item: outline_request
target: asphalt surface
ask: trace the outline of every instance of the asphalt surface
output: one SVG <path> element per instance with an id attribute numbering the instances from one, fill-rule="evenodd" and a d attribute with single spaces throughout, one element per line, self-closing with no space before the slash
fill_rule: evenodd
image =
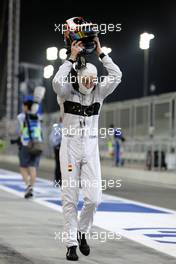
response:
<path id="1" fill-rule="evenodd" d="M 133 180 L 126 179 L 121 182 L 122 187 L 118 188 L 107 188 L 104 192 L 111 195 L 122 197 L 128 199 L 134 200 L 140 202 L 147 203 L 152 205 L 164 207 L 169 209 L 176 210 L 176 189 L 166 186 L 168 187 L 163 187 L 155 185 L 153 185 L 141 182 L 136 182 Z M 45 178 L 43 179 L 53 180 L 54 178 L 54 173 L 51 169 L 45 170 L 47 169 L 43 170 L 41 167 L 38 171 L 38 177 Z M 19 169 L 17 165 L 12 164 L 8 163 L 0 162 L 0 168 L 14 171 L 19 172 Z M 104 175 L 102 170 L 102 179 L 106 179 L 108 175 Z"/>
<path id="2" fill-rule="evenodd" d="M 54 233 L 62 230 L 63 224 L 62 214 L 35 203 L 32 201 L 27 201 L 1 190 L 0 195 L 0 264 L 48 264 L 69 263 L 65 258 L 65 247 L 63 243 L 59 243 L 54 238 Z M 123 238 L 119 241 L 108 240 L 105 244 L 95 240 L 91 241 L 91 255 L 87 258 L 79 254 L 80 258 L 79 263 L 91 264 L 100 263 L 113 264 L 117 263 L 122 264 L 147 264 L 150 262 L 156 264 L 172 264 L 176 263 L 175 258 L 169 256 L 151 249 L 128 239 Z M 171 188 L 158 187 L 126 180 L 119 189 L 108 189 L 104 192 L 117 196 L 171 209 L 176 209 L 176 190 Z M 42 167 L 38 172 L 39 177 L 51 180 L 53 179 L 53 174 L 52 170 L 42 170 Z M 0 163 L 0 168 L 14 171 L 18 171 L 18 166 L 6 163 Z M 102 230 L 93 226 L 93 230 Z M 103 174 L 103 179 L 107 176 Z"/>

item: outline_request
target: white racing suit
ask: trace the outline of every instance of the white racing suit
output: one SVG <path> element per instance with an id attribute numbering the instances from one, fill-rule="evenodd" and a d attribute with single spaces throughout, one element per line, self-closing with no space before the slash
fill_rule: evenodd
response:
<path id="1" fill-rule="evenodd" d="M 66 60 L 60 67 L 53 80 L 53 87 L 57 95 L 60 102 L 61 111 L 63 111 L 63 129 L 60 153 L 60 160 L 63 186 L 62 187 L 62 200 L 64 220 L 64 226 L 66 235 L 66 243 L 67 247 L 77 245 L 77 231 L 84 233 L 88 232 L 93 222 L 93 217 L 97 207 L 101 200 L 102 189 L 101 186 L 101 174 L 98 141 L 98 122 L 100 111 L 104 98 L 114 91 L 114 90 L 120 82 L 122 74 L 118 66 L 114 64 L 111 58 L 107 55 L 103 57 L 102 62 L 108 73 L 102 82 L 98 83 L 93 91 L 87 95 L 83 95 L 74 89 L 72 84 L 67 81 L 63 82 L 63 77 L 65 78 L 70 72 L 73 66 L 71 62 Z M 79 188 L 81 186 L 84 203 L 79 220 L 77 218 L 77 206 L 79 199 Z"/>

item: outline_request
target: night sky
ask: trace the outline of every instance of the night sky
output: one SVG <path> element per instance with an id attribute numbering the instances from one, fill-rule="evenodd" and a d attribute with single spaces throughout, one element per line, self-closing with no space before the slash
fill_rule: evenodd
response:
<path id="1" fill-rule="evenodd" d="M 123 79 L 121 84 L 117 90 L 110 96 L 109 101 L 116 101 L 142 97 L 143 93 L 143 51 L 139 49 L 139 35 L 145 31 L 155 34 L 155 39 L 151 42 L 149 67 L 150 66 L 149 76 L 150 82 L 156 84 L 156 90 L 155 94 L 170 92 L 176 90 L 175 77 L 176 45 L 176 1 L 152 1 L 151 3 L 142 0 L 140 5 L 134 1 L 115 1 L 107 1 L 103 3 L 93 1 L 69 2 L 68 1 L 52 0 L 48 1 L 34 0 L 27 1 L 21 0 L 21 31 L 20 54 L 20 61 L 32 62 L 47 65 L 45 51 L 48 46 L 56 46 L 60 48 L 64 47 L 63 36 L 58 32 L 54 31 L 54 24 L 62 24 L 66 19 L 76 16 L 81 16 L 96 23 L 106 23 L 121 24 L 122 29 L 121 32 L 110 32 L 104 35 L 99 35 L 102 45 L 111 47 L 112 51 L 110 55 L 119 66 L 123 73 Z M 148 95 L 152 94 L 149 90 Z"/>

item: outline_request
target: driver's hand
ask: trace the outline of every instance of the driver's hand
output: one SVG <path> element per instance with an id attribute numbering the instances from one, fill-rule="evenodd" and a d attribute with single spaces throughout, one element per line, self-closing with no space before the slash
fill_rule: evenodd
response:
<path id="1" fill-rule="evenodd" d="M 82 45 L 83 47 L 82 42 L 83 41 L 80 41 L 76 42 L 78 41 L 73 41 L 71 47 L 71 54 L 70 59 L 74 60 L 75 62 L 76 60 L 78 55 L 82 49 Z"/>

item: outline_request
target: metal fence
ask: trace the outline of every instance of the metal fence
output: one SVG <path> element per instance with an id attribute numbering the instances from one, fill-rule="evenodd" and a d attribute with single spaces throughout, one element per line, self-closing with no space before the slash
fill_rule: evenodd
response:
<path id="1" fill-rule="evenodd" d="M 155 168 L 157 167 L 161 169 L 163 160 L 171 151 L 171 149 L 176 149 L 176 93 L 169 93 L 163 95 L 147 97 L 136 100 L 132 100 L 116 103 L 107 104 L 103 106 L 100 121 L 100 126 L 109 127 L 109 125 L 113 123 L 115 127 L 121 127 L 123 135 L 126 139 L 125 143 L 122 144 L 123 154 L 124 161 L 128 164 L 146 166 L 148 155 L 151 154 L 151 168 Z M 104 146 L 102 141 L 100 146 L 102 157 L 108 157 L 108 152 L 107 141 L 104 139 Z"/>
<path id="2" fill-rule="evenodd" d="M 115 127 L 121 128 L 123 134 L 126 139 L 125 143 L 123 145 L 123 152 L 124 158 L 128 164 L 145 164 L 146 160 L 146 155 L 150 149 L 153 153 L 158 151 L 159 155 L 158 159 L 161 160 L 160 155 L 162 151 L 169 153 L 172 147 L 176 147 L 176 93 L 171 93 L 167 94 L 148 97 L 135 100 L 130 100 L 122 102 L 111 103 L 103 105 L 99 121 L 99 128 L 109 128 L 112 124 Z M 59 113 L 54 113 L 50 114 L 44 114 L 43 119 L 43 131 L 45 146 L 44 155 L 47 157 L 53 157 L 53 151 L 48 142 L 49 135 L 53 123 L 58 122 L 59 118 Z M 15 153 L 16 151 L 15 147 L 10 146 L 9 139 L 15 136 L 15 120 L 8 122 L 5 119 L 0 122 L 0 139 L 6 139 L 6 153 Z M 102 157 L 104 156 L 108 156 L 108 150 L 107 143 L 110 138 L 100 139 L 100 148 Z M 6 129 L 8 129 L 8 134 L 9 138 L 6 137 Z"/>
<path id="3" fill-rule="evenodd" d="M 109 127 L 111 123 L 116 127 L 121 127 L 123 133 L 125 137 L 129 139 L 134 138 L 132 139 L 150 138 L 152 134 L 153 138 L 171 138 L 176 136 L 176 93 L 169 93 L 164 95 L 154 96 L 148 97 L 135 100 L 128 100 L 128 101 L 105 104 L 102 109 L 100 120 L 100 126 Z"/>

